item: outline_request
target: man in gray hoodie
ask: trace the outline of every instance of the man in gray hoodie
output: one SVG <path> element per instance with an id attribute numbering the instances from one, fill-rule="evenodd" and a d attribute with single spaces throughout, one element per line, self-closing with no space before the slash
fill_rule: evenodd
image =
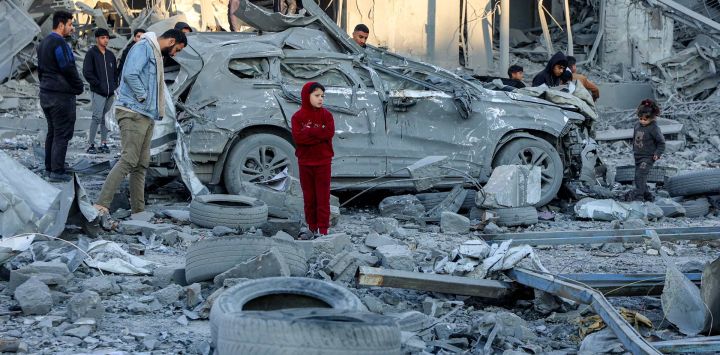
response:
<path id="1" fill-rule="evenodd" d="M 144 211 L 145 205 L 144 195 L 146 171 L 150 160 L 150 147 L 155 120 L 161 120 L 165 113 L 165 95 L 163 55 L 172 57 L 183 49 L 187 44 L 185 33 L 171 28 L 158 38 L 152 32 L 148 32 L 129 52 L 127 61 L 124 65 L 115 110 L 115 115 L 120 129 L 122 149 L 121 157 L 107 176 L 95 206 L 102 213 L 107 213 L 112 199 L 120 184 L 128 174 L 130 175 L 129 188 L 132 214 Z"/>

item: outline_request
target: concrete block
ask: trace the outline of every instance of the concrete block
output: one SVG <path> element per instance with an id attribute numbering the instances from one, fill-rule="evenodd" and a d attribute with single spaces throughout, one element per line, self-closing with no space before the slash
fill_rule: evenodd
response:
<path id="1" fill-rule="evenodd" d="M 323 253 L 334 255 L 338 254 L 351 244 L 349 236 L 344 233 L 338 233 L 321 237 L 314 240 L 305 241 L 301 240 L 295 241 L 296 245 L 303 249 L 307 258 L 309 259 Z"/>
<path id="2" fill-rule="evenodd" d="M 115 294 L 120 293 L 120 288 L 115 281 L 115 280 L 110 277 L 106 276 L 96 276 L 83 281 L 82 285 L 83 289 L 94 291 L 100 295 L 104 295 L 106 296 Z M 157 275 L 157 268 L 154 272 L 155 275 Z"/>
<path id="3" fill-rule="evenodd" d="M 396 232 L 399 227 L 399 223 L 396 219 L 387 217 L 382 217 L 371 220 L 370 225 L 371 229 L 380 234 L 392 234 Z"/>
<path id="4" fill-rule="evenodd" d="M 25 315 L 43 315 L 48 313 L 51 311 L 53 304 L 52 296 L 48 286 L 35 277 L 32 277 L 14 290 L 14 297 L 19 303 L 22 310 Z"/>
<path id="5" fill-rule="evenodd" d="M 503 165 L 495 168 L 492 173 L 487 183 L 483 188 L 485 192 L 485 197 L 483 201 L 483 194 L 476 194 L 476 203 L 479 207 L 496 208 L 521 207 L 531 206 L 540 201 L 541 193 L 540 183 L 541 177 L 540 168 L 517 165 Z"/>
<path id="6" fill-rule="evenodd" d="M 380 260 L 383 267 L 399 270 L 413 271 L 415 268 L 415 264 L 412 253 L 407 246 L 401 245 L 385 245 L 377 248 L 375 252 Z"/>
<path id="7" fill-rule="evenodd" d="M 153 228 L 153 224 L 146 221 L 130 220 L 126 221 L 122 221 L 120 224 L 120 230 L 123 234 L 132 235 L 137 235 L 142 233 L 144 228 Z"/>
<path id="8" fill-rule="evenodd" d="M 36 278 L 47 285 L 51 285 L 64 286 L 74 276 L 70 272 L 66 264 L 59 262 L 35 262 L 16 270 L 12 270 L 7 288 L 12 292 L 19 286 L 28 280 L 32 277 Z"/>
<path id="9" fill-rule="evenodd" d="M 665 154 L 670 154 L 678 152 L 684 149 L 685 147 L 685 141 L 683 140 L 666 140 L 666 145 Z"/>
<path id="10" fill-rule="evenodd" d="M 482 240 L 471 240 L 464 242 L 459 248 L 459 252 L 461 256 L 479 259 L 483 259 L 489 255 L 491 247 L 487 243 Z"/>
<path id="11" fill-rule="evenodd" d="M 379 210 L 382 217 L 394 217 L 397 215 L 401 216 L 422 217 L 426 212 L 425 208 L 419 199 L 414 195 L 403 195 L 399 196 L 391 196 L 384 199 L 379 203 Z"/>
<path id="12" fill-rule="evenodd" d="M 370 232 L 366 237 L 364 242 L 366 246 L 373 248 L 377 248 L 384 245 L 396 245 L 401 244 L 396 240 L 386 235 L 381 235 L 375 232 Z"/>
<path id="13" fill-rule="evenodd" d="M 470 225 L 470 221 L 467 217 L 451 212 L 441 212 L 441 230 L 443 233 L 456 234 L 465 234 L 469 233 Z"/>
<path id="14" fill-rule="evenodd" d="M 83 292 L 75 295 L 67 302 L 67 316 L 70 321 L 74 322 L 82 318 L 88 318 L 93 319 L 98 323 L 101 321 L 104 315 L 105 311 L 100 295 L 93 291 L 87 290 Z"/>
<path id="15" fill-rule="evenodd" d="M 140 212 L 132 214 L 131 213 L 130 220 L 149 222 L 155 217 L 154 213 L 149 211 L 142 211 L 144 212 Z"/>
<path id="16" fill-rule="evenodd" d="M 195 283 L 186 287 L 185 286 L 186 301 L 188 308 L 192 309 L 203 301 L 201 284 Z"/>
<path id="17" fill-rule="evenodd" d="M 218 286 L 223 284 L 223 280 L 230 278 L 244 278 L 253 279 L 278 276 L 290 276 L 290 270 L 284 258 L 277 248 L 273 247 L 270 250 L 258 256 L 239 264 L 214 278 L 214 284 Z"/>

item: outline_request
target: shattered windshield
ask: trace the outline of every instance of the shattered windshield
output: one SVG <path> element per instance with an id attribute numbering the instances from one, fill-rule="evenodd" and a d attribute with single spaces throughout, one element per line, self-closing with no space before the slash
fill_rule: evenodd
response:
<path id="1" fill-rule="evenodd" d="M 305 64 L 282 63 L 281 66 L 282 79 L 284 83 L 292 85 L 302 86 L 309 81 L 316 81 L 326 86 L 331 86 L 347 87 L 352 86 L 348 79 L 337 67 L 333 66 L 313 64 Z"/>

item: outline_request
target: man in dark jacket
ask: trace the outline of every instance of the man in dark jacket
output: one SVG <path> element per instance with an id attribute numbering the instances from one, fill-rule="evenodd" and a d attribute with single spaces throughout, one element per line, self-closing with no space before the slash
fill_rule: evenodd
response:
<path id="1" fill-rule="evenodd" d="M 557 52 L 549 61 L 545 69 L 534 77 L 532 83 L 532 87 L 540 86 L 544 84 L 550 87 L 558 86 L 562 84 L 561 79 L 563 73 L 568 65 L 566 57 L 562 52 Z"/>
<path id="2" fill-rule="evenodd" d="M 146 33 L 146 29 L 139 28 L 133 31 L 133 39 L 122 52 L 121 57 L 117 65 L 118 77 L 121 77 L 123 66 L 126 60 L 128 54 L 133 45 L 139 41 L 144 33 Z"/>
<path id="3" fill-rule="evenodd" d="M 71 48 L 67 43 L 64 38 L 73 32 L 73 15 L 65 11 L 56 11 L 53 16 L 53 31 L 43 39 L 37 50 L 38 64 L 38 73 L 40 84 L 40 104 L 47 121 L 48 129 L 45 145 L 45 169 L 50 181 L 57 182 L 68 181 L 72 178 L 65 169 L 65 161 L 68 143 L 73 136 L 76 117 L 76 96 L 83 92 L 84 86 L 75 64 L 75 59 Z"/>
<path id="4" fill-rule="evenodd" d="M 86 151 L 91 154 L 102 153 L 110 153 L 109 149 L 107 145 L 107 130 L 104 117 L 109 112 L 113 105 L 114 97 L 114 92 L 118 85 L 118 79 L 115 56 L 111 51 L 107 50 L 107 45 L 109 41 L 109 33 L 107 29 L 100 28 L 95 31 L 96 45 L 91 48 L 87 53 L 83 65 L 83 74 L 86 80 L 90 85 L 92 101 L 92 121 L 90 126 L 89 139 L 90 146 Z M 101 144 L 98 150 L 95 146 L 95 139 L 97 132 L 99 126 L 101 130 Z"/>

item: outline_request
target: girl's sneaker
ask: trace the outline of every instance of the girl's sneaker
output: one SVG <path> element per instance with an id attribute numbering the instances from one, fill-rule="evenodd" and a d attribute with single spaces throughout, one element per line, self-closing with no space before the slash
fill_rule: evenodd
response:
<path id="1" fill-rule="evenodd" d="M 110 153 L 110 150 L 107 144 L 104 144 L 98 149 L 99 153 L 106 153 L 104 154 Z"/>
<path id="2" fill-rule="evenodd" d="M 97 154 L 98 152 L 94 144 L 91 144 L 89 148 L 85 151 L 89 154 Z"/>

